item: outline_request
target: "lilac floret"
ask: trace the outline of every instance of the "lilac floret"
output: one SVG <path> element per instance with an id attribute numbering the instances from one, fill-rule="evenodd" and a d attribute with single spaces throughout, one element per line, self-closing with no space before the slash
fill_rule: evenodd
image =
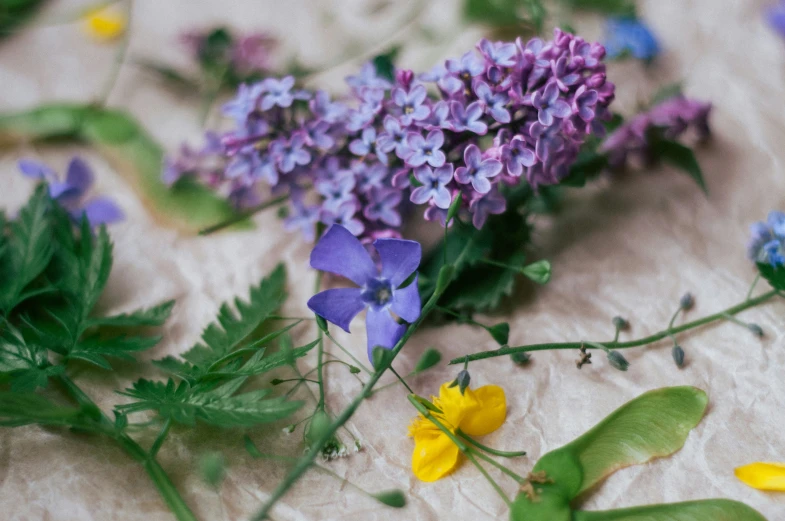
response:
<path id="1" fill-rule="evenodd" d="M 495 159 L 483 159 L 481 150 L 473 144 L 466 147 L 464 154 L 465 165 L 456 169 L 455 174 L 455 178 L 458 183 L 465 184 L 471 183 L 473 188 L 480 194 L 487 194 L 491 189 L 491 182 L 488 180 L 498 175 L 502 169 L 502 163 Z"/>
<path id="2" fill-rule="evenodd" d="M 405 158 L 407 164 L 412 167 L 418 167 L 427 164 L 433 167 L 439 167 L 444 165 L 446 158 L 444 153 L 440 149 L 444 142 L 444 133 L 440 130 L 431 130 L 425 138 L 420 133 L 410 133 L 407 138 L 407 152 Z"/>
<path id="3" fill-rule="evenodd" d="M 414 189 L 411 194 L 410 199 L 412 202 L 419 205 L 431 202 L 440 208 L 445 209 L 449 208 L 451 201 L 451 197 L 450 192 L 446 186 L 453 178 L 453 164 L 445 164 L 444 166 L 434 169 L 428 166 L 422 166 L 415 169 L 414 176 L 423 185 Z"/>

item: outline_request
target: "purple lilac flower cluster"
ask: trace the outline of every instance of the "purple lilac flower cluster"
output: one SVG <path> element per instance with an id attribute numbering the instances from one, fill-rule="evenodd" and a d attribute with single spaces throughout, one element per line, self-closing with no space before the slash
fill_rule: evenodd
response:
<path id="1" fill-rule="evenodd" d="M 229 68 L 238 77 L 257 75 L 270 70 L 271 66 L 271 52 L 277 43 L 275 39 L 264 33 L 251 33 L 237 36 L 222 28 L 204 30 L 194 30 L 183 33 L 180 37 L 180 41 L 196 62 L 210 65 L 215 64 L 221 64 Z"/>
<path id="2" fill-rule="evenodd" d="M 651 131 L 658 132 L 658 136 L 671 140 L 675 140 L 692 130 L 699 139 L 706 139 L 710 134 L 709 120 L 712 104 L 687 98 L 679 94 L 660 102 L 647 111 L 636 116 L 610 134 L 600 147 L 600 151 L 607 154 L 610 168 L 616 169 L 624 167 L 631 158 L 646 164 L 650 163 L 652 159 L 650 144 Z"/>
<path id="3" fill-rule="evenodd" d="M 503 213 L 506 204 L 499 188 L 527 181 L 533 187 L 558 183 L 566 175 L 587 135 L 602 133 L 604 121 L 610 118 L 608 106 L 614 97 L 614 85 L 606 80 L 604 47 L 556 29 L 553 41 L 533 40 L 508 43 L 480 40 L 476 49 L 418 76 L 408 70 L 397 70 L 393 81 L 380 77 L 370 62 L 357 75 L 346 78 L 350 92 L 346 100 L 333 101 L 326 92 L 297 90 L 293 77 L 269 78 L 257 84 L 240 86 L 237 97 L 224 107 L 224 113 L 235 121 L 235 129 L 219 137 L 211 135 L 204 150 L 184 149 L 181 157 L 169 162 L 164 176 L 170 183 L 184 175 L 195 175 L 241 205 L 252 205 L 260 199 L 259 185 L 269 185 L 274 193 L 291 193 L 291 211 L 285 227 L 300 230 L 312 241 L 316 223 L 339 224 L 366 241 L 399 236 L 403 210 L 411 203 L 425 206 L 425 218 L 444 222 L 451 202 L 458 196 L 477 229 L 483 226 L 489 214 Z"/>

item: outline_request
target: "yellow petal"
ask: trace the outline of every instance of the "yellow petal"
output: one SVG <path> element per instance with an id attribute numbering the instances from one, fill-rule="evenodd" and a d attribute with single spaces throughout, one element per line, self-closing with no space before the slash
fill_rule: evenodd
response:
<path id="1" fill-rule="evenodd" d="M 440 392 L 439 399 L 434 401 L 434 404 L 442 410 L 446 421 L 452 429 L 456 429 L 461 423 L 466 416 L 479 408 L 480 404 L 475 395 L 468 387 L 462 395 L 458 386 L 449 387 L 450 383 L 444 383 L 440 388 Z"/>
<path id="2" fill-rule="evenodd" d="M 87 34 L 96 40 L 101 41 L 109 41 L 117 38 L 125 32 L 127 24 L 127 17 L 124 11 L 115 6 L 108 6 L 88 11 L 84 17 L 84 29 Z"/>
<path id="3" fill-rule="evenodd" d="M 749 486 L 760 490 L 773 491 L 785 491 L 785 463 L 771 463 L 758 462 L 734 469 L 737 478 Z"/>
<path id="4" fill-rule="evenodd" d="M 444 433 L 438 430 L 422 429 L 415 433 L 415 446 L 412 458 L 412 469 L 416 477 L 425 482 L 433 482 L 450 473 L 457 465 L 459 457 L 459 449 Z"/>
<path id="5" fill-rule="evenodd" d="M 473 391 L 466 389 L 466 395 L 472 394 L 471 399 L 478 403 L 478 407 L 468 410 L 459 425 L 460 429 L 466 434 L 473 436 L 482 436 L 491 433 L 500 427 L 506 419 L 506 397 L 504 391 L 501 387 L 493 385 L 486 385 Z"/>

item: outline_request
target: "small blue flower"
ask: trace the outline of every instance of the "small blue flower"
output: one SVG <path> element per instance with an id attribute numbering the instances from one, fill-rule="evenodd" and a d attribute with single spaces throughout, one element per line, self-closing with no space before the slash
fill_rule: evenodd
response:
<path id="1" fill-rule="evenodd" d="M 340 225 L 333 225 L 320 239 L 311 253 L 310 262 L 312 268 L 344 277 L 355 283 L 359 287 L 330 289 L 313 296 L 308 302 L 308 307 L 316 314 L 348 332 L 352 319 L 367 307 L 366 325 L 368 358 L 372 359 L 373 349 L 378 346 L 391 350 L 404 334 L 406 326 L 397 322 L 391 312 L 410 323 L 418 319 L 421 312 L 421 300 L 418 292 L 417 277 L 405 288 L 400 287 L 418 268 L 421 258 L 421 246 L 418 242 L 398 239 L 377 239 L 373 244 L 381 260 L 381 269 L 377 268 L 370 255 L 357 238 Z"/>
<path id="2" fill-rule="evenodd" d="M 468 131 L 479 135 L 483 135 L 487 133 L 487 124 L 481 120 L 483 113 L 483 102 L 476 101 L 465 107 L 463 102 L 455 101 L 450 101 L 451 129 L 456 132 Z"/>
<path id="3" fill-rule="evenodd" d="M 414 176 L 423 185 L 414 189 L 411 194 L 410 199 L 415 204 L 424 204 L 431 201 L 438 207 L 444 209 L 448 209 L 451 203 L 451 195 L 449 190 L 446 186 L 453 178 L 453 166 L 450 162 L 435 170 L 425 165 L 419 167 L 414 170 Z"/>
<path id="4" fill-rule="evenodd" d="M 261 84 L 264 93 L 260 105 L 261 110 L 266 111 L 277 105 L 283 108 L 291 106 L 295 97 L 291 91 L 295 82 L 294 77 L 287 76 L 279 80 L 275 78 L 266 78 Z"/>
<path id="5" fill-rule="evenodd" d="M 618 58 L 628 53 L 637 59 L 649 61 L 655 58 L 660 52 L 660 46 L 653 32 L 642 22 L 633 18 L 616 18 L 608 20 L 606 24 L 604 45 L 608 56 L 612 58 Z"/>
<path id="6" fill-rule="evenodd" d="M 410 133 L 407 138 L 407 152 L 405 158 L 407 164 L 412 167 L 417 167 L 427 163 L 433 167 L 440 167 L 445 164 L 446 158 L 445 153 L 440 150 L 444 142 L 444 133 L 440 130 L 431 130 L 425 138 L 420 133 Z"/>
<path id="7" fill-rule="evenodd" d="M 467 184 L 471 183 L 474 190 L 481 194 L 487 194 L 491 189 L 491 182 L 488 180 L 498 175 L 502 169 L 502 163 L 495 159 L 482 157 L 482 153 L 476 145 L 472 144 L 467 146 L 464 152 L 464 156 L 465 166 L 458 167 L 455 171 L 455 180 L 461 184 Z"/>
<path id="8" fill-rule="evenodd" d="M 751 238 L 748 245 L 748 257 L 755 262 L 769 263 L 772 267 L 785 266 L 785 213 L 778 211 L 773 211 L 769 213 L 766 223 L 760 222 L 756 223 L 751 226 Z"/>
<path id="9" fill-rule="evenodd" d="M 87 219 L 91 227 L 118 222 L 124 218 L 123 212 L 111 199 L 104 197 L 98 197 L 87 199 L 87 195 L 95 180 L 91 169 L 80 157 L 73 157 L 67 168 L 65 180 L 61 181 L 57 173 L 45 164 L 35 161 L 26 159 L 19 161 L 18 166 L 22 174 L 26 177 L 47 182 L 50 197 L 66 210 L 75 224 L 79 224 L 83 217 Z"/>
<path id="10" fill-rule="evenodd" d="M 474 90 L 480 100 L 485 106 L 487 112 L 499 123 L 509 123 L 512 117 L 506 107 L 508 100 L 507 95 L 502 93 L 495 93 L 488 84 L 482 81 L 476 81 L 474 85 Z"/>

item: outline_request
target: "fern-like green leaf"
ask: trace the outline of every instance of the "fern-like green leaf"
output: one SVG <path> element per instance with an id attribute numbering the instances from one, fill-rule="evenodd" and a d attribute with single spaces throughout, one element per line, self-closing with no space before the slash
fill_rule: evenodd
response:
<path id="1" fill-rule="evenodd" d="M 111 327 L 151 327 L 162 326 L 169 317 L 176 301 L 171 300 L 147 309 L 135 311 L 131 313 L 105 317 L 99 317 L 91 318 L 88 322 L 88 326 Z"/>

